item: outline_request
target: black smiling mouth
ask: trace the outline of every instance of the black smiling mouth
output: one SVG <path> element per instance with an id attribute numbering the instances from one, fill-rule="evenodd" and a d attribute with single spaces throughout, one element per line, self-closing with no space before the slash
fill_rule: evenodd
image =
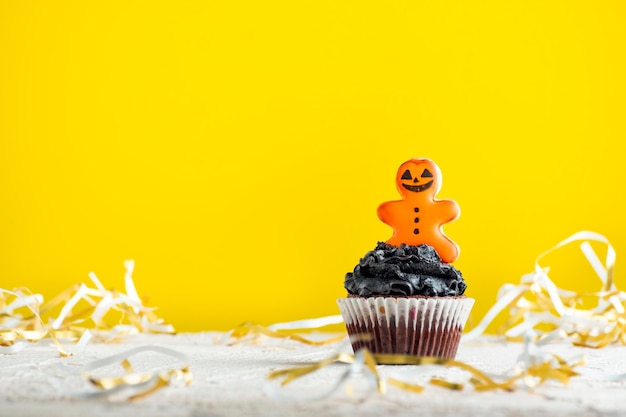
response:
<path id="1" fill-rule="evenodd" d="M 427 189 L 433 184 L 433 180 L 430 181 L 424 184 L 416 185 L 408 185 L 402 182 L 402 186 L 406 189 L 413 192 L 421 192 Z"/>

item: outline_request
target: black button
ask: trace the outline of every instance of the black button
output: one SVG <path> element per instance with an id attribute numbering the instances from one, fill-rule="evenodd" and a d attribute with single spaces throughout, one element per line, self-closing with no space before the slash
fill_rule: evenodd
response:
<path id="1" fill-rule="evenodd" d="M 419 234 L 419 229 L 417 228 L 415 229 L 414 229 L 413 233 L 415 234 Z"/>
<path id="2" fill-rule="evenodd" d="M 418 223 L 419 221 L 419 217 L 415 217 L 414 220 L 415 223 Z"/>
<path id="3" fill-rule="evenodd" d="M 414 212 L 417 212 L 415 213 L 419 212 L 419 207 L 415 207 L 414 210 Z"/>

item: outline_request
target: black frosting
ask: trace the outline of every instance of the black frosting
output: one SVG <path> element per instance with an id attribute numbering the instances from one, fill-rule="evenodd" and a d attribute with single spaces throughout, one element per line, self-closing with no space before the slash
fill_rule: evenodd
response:
<path id="1" fill-rule="evenodd" d="M 461 296 L 467 287 L 460 271 L 449 264 L 443 263 L 437 251 L 431 246 L 424 244 L 413 246 L 403 244 L 399 247 L 379 242 L 374 250 L 368 252 L 360 261 L 351 273 L 346 274 L 344 286 L 350 294 L 366 297 L 378 295 L 407 296 Z"/>

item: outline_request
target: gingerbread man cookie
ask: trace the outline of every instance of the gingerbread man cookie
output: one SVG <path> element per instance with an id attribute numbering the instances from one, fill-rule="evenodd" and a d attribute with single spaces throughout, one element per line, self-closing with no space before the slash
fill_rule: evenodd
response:
<path id="1" fill-rule="evenodd" d="M 401 165 L 396 176 L 396 186 L 403 200 L 385 202 L 378 207 L 377 212 L 379 219 L 393 228 L 393 235 L 386 243 L 399 247 L 402 243 L 409 245 L 427 244 L 435 248 L 444 262 L 449 263 L 453 262 L 459 255 L 459 247 L 443 233 L 442 228 L 443 224 L 455 220 L 461 213 L 456 202 L 452 200 L 439 200 L 435 198 L 441 187 L 441 173 L 437 165 L 429 159 L 411 159 Z"/>

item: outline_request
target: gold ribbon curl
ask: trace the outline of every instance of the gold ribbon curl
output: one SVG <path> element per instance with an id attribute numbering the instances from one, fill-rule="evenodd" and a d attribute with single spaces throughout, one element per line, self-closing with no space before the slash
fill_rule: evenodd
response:
<path id="1" fill-rule="evenodd" d="M 193 377 L 189 367 L 187 356 L 174 350 L 158 346 L 142 346 L 89 363 L 85 367 L 84 377 L 93 385 L 99 389 L 98 391 L 81 395 L 88 398 L 99 397 L 112 397 L 120 394 L 124 399 L 133 400 L 142 398 L 172 384 L 177 381 L 182 381 L 186 386 L 192 383 Z M 135 372 L 129 358 L 135 355 L 150 351 L 173 357 L 184 364 L 178 368 L 149 372 Z M 91 372 L 99 368 L 107 366 L 119 362 L 125 373 L 121 376 L 95 377 Z"/>
<path id="2" fill-rule="evenodd" d="M 49 338 L 55 345 L 61 356 L 70 356 L 83 350 L 91 339 L 93 330 L 103 331 L 102 335 L 111 340 L 124 335 L 147 332 L 158 333 L 175 333 L 174 328 L 155 315 L 154 308 L 146 307 L 137 294 L 132 277 L 135 263 L 131 260 L 124 263 L 126 269 L 125 280 L 125 292 L 106 289 L 94 273 L 89 273 L 93 286 L 78 284 L 61 292 L 49 301 L 44 303 L 43 296 L 35 294 L 24 288 L 12 291 L 0 288 L 0 353 L 15 353 L 29 345 Z M 108 324 L 107 317 L 115 311 L 122 315 L 117 324 Z M 58 316 L 52 316 L 58 310 Z"/>
<path id="3" fill-rule="evenodd" d="M 500 334 L 510 341 L 522 341 L 527 334 L 531 334 L 535 341 L 548 340 L 566 340 L 577 346 L 600 348 L 618 342 L 626 345 L 626 293 L 617 289 L 614 282 L 615 251 L 607 238 L 597 233 L 588 231 L 582 231 L 572 235 L 536 258 L 534 272 L 522 276 L 520 284 L 506 284 L 500 288 L 497 300 L 476 328 L 462 337 L 464 341 L 475 339 L 484 332 L 497 316 L 504 311 L 508 312 L 509 316 L 501 327 Z M 549 268 L 541 265 L 542 258 L 557 249 L 577 241 L 582 241 L 580 248 L 602 283 L 598 291 L 589 293 L 560 289 L 548 276 Z M 591 241 L 599 242 L 608 246 L 605 261 L 601 262 L 589 243 Z M 584 300 L 595 301 L 595 307 L 587 309 L 582 307 Z"/>
<path id="4" fill-rule="evenodd" d="M 267 379 L 282 379 L 281 386 L 287 385 L 297 379 L 335 363 L 340 363 L 358 367 L 376 382 L 376 388 L 379 393 L 385 393 L 388 385 L 412 393 L 420 393 L 424 391 L 424 386 L 412 383 L 391 377 L 383 379 L 377 370 L 377 363 L 415 366 L 434 365 L 462 370 L 470 374 L 469 382 L 476 391 L 485 391 L 496 390 L 513 391 L 521 385 L 525 388 L 532 388 L 541 385 L 550 380 L 554 380 L 567 385 L 571 377 L 578 375 L 574 368 L 581 363 L 568 363 L 555 355 L 550 355 L 535 363 L 529 363 L 518 368 L 512 377 L 502 377 L 497 380 L 472 366 L 457 360 L 450 360 L 431 357 L 420 357 L 398 354 L 372 354 L 366 348 L 354 354 L 340 353 L 319 362 L 307 366 L 271 372 Z M 429 384 L 451 390 L 461 390 L 465 388 L 463 384 L 433 377 L 429 379 Z M 344 379 L 346 374 L 351 372 L 355 369 L 348 369 L 341 379 Z"/>
<path id="5" fill-rule="evenodd" d="M 282 323 L 278 323 L 267 327 L 253 322 L 246 322 L 233 329 L 228 336 L 235 340 L 229 344 L 239 343 L 249 338 L 254 343 L 259 343 L 262 336 L 279 339 L 292 340 L 311 346 L 322 346 L 338 342 L 344 340 L 348 334 L 344 333 L 322 340 L 314 340 L 302 336 L 297 333 L 298 331 L 314 329 L 343 322 L 341 316 L 329 316 L 318 318 Z"/>

